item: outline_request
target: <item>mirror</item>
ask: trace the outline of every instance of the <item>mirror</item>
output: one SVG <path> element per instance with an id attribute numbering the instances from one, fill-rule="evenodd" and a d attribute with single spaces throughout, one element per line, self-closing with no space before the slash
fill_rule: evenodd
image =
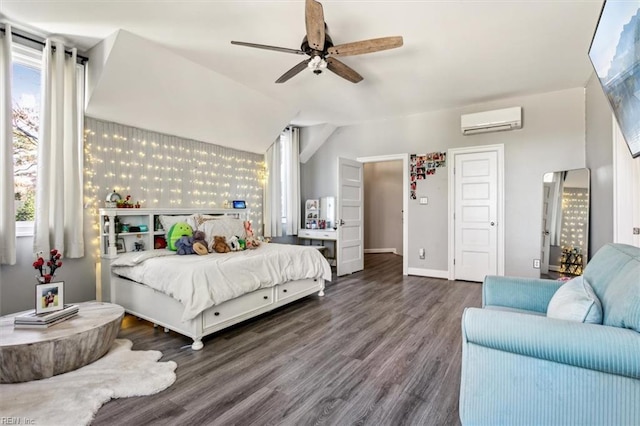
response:
<path id="1" fill-rule="evenodd" d="M 556 279 L 562 277 L 573 277 L 581 274 L 588 259 L 588 250 L 590 177 L 589 168 L 578 169 L 545 173 L 543 177 L 542 233 L 541 246 L 540 274 L 542 278 Z"/>

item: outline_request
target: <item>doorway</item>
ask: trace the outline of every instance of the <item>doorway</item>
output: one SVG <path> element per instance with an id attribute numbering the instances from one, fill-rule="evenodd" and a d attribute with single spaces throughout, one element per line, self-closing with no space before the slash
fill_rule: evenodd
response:
<path id="1" fill-rule="evenodd" d="M 392 221 L 396 221 L 399 226 L 396 231 L 391 231 L 391 233 L 396 232 L 401 235 L 400 250 L 396 250 L 397 254 L 402 254 L 403 258 L 403 275 L 408 275 L 408 225 L 409 221 L 408 214 L 409 160 L 409 154 L 396 154 L 394 155 L 388 155 L 368 157 L 360 157 L 356 159 L 365 165 L 367 170 L 370 163 L 376 175 L 388 173 L 399 165 L 401 176 L 399 183 L 401 202 L 397 205 L 394 203 L 385 204 L 388 208 L 374 219 L 371 215 L 371 207 L 370 200 L 365 197 L 365 218 L 372 220 L 388 222 L 390 224 L 389 228 L 397 229 Z M 386 188 L 380 188 L 380 192 L 376 193 L 377 199 L 372 205 L 378 204 L 387 203 L 383 192 L 398 187 L 395 183 Z M 392 247 L 373 247 L 368 250 L 362 250 L 370 253 L 381 252 L 389 252 Z M 365 194 L 371 190 L 370 186 L 365 178 Z M 365 227 L 368 226 L 366 219 L 365 220 Z M 392 176 L 397 176 L 396 172 Z M 365 243 L 369 244 L 369 239 Z M 372 241 L 375 245 L 380 245 Z M 365 233 L 365 240 L 367 236 Z"/>
<path id="2" fill-rule="evenodd" d="M 453 167 L 449 167 L 449 279 L 482 282 L 486 275 L 504 275 L 504 146 L 500 144 L 477 147 L 453 149 L 448 151 L 448 160 Z"/>
<path id="3" fill-rule="evenodd" d="M 402 183 L 402 160 L 380 162 L 372 162 L 364 164 L 364 253 L 391 253 L 403 256 L 402 222 L 403 218 L 402 203 L 403 188 Z"/>

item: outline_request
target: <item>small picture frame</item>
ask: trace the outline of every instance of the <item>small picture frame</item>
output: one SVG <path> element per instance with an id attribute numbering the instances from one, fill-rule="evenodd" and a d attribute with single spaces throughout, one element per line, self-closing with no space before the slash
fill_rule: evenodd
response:
<path id="1" fill-rule="evenodd" d="M 117 253 L 125 253 L 126 251 L 126 245 L 124 239 L 125 238 L 117 238 L 116 241 L 116 245 Z"/>
<path id="2" fill-rule="evenodd" d="M 40 284 L 36 285 L 35 310 L 37 315 L 38 314 L 62 310 L 64 306 L 64 281 L 56 282 Z"/>

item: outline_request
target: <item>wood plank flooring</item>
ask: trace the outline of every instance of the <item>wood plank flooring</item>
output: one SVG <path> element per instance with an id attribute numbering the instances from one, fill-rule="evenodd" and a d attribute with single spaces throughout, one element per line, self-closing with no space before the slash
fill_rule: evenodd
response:
<path id="1" fill-rule="evenodd" d="M 126 316 L 119 337 L 133 340 L 135 350 L 161 350 L 164 359 L 177 361 L 177 380 L 170 388 L 156 395 L 110 401 L 99 410 L 92 425 L 353 425 L 459 425 L 458 408 L 461 353 L 460 319 L 464 307 L 481 305 L 481 284 L 402 276 L 402 257 L 390 254 L 366 254 L 364 271 L 334 280 L 326 288 L 324 297 L 311 296 L 267 314 L 205 338 L 203 351 L 190 350 L 191 340 L 172 332 L 168 334 L 144 321 Z"/>

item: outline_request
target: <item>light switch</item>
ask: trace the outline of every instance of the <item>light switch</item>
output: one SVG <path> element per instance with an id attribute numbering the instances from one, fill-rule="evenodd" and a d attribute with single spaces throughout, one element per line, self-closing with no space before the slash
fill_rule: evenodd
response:
<path id="1" fill-rule="evenodd" d="M 420 197 L 419 202 L 422 205 L 427 205 L 428 203 L 428 197 Z"/>

